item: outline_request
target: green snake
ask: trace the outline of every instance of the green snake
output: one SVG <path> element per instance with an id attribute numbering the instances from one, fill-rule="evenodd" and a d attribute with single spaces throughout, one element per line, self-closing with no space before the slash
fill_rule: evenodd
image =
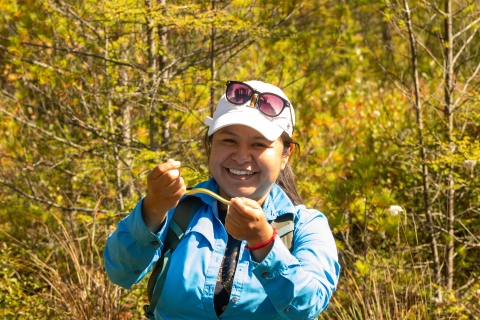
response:
<path id="1" fill-rule="evenodd" d="M 203 193 L 209 195 L 214 198 L 223 203 L 229 206 L 231 205 L 231 201 L 225 199 L 219 195 L 207 189 L 203 188 L 197 188 L 195 189 L 188 190 L 187 189 L 186 194 L 190 195 L 192 194 Z"/>

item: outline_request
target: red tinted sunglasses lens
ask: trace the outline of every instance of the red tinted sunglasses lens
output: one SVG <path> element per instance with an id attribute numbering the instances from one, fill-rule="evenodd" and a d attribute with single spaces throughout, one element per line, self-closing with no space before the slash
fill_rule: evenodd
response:
<path id="1" fill-rule="evenodd" d="M 285 102 L 279 97 L 275 95 L 266 93 L 268 94 L 262 94 L 258 100 L 258 108 L 265 114 L 271 116 L 275 116 L 279 115 L 282 111 L 284 107 Z"/>
<path id="2" fill-rule="evenodd" d="M 244 84 L 238 83 L 233 83 L 228 86 L 228 87 L 226 91 L 226 99 L 230 102 L 234 104 L 243 104 L 251 99 L 253 95 L 253 91 L 251 88 Z"/>

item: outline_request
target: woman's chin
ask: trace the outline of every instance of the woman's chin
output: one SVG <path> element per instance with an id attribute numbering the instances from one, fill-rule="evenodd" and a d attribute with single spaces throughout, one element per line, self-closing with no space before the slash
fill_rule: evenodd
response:
<path id="1" fill-rule="evenodd" d="M 241 188 L 239 189 L 227 189 L 226 192 L 225 192 L 228 198 L 241 197 L 253 199 L 255 200 L 254 198 L 256 189 L 254 188 Z"/>

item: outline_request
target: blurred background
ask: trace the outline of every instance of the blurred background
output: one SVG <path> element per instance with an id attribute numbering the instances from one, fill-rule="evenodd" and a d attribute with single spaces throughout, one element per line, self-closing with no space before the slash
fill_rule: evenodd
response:
<path id="1" fill-rule="evenodd" d="M 297 120 L 294 136 L 302 148 L 291 163 L 297 175 L 298 187 L 307 207 L 314 207 L 326 214 L 337 242 L 342 268 L 338 289 L 321 319 L 479 319 L 480 309 L 480 97 L 480 2 L 469 0 L 340 0 L 180 1 L 158 0 L 0 0 L 0 317 L 10 319 L 140 319 L 146 298 L 146 280 L 127 291 L 109 283 L 104 271 L 102 253 L 106 238 L 146 192 L 146 174 L 157 164 L 171 157 L 182 162 L 189 187 L 209 176 L 202 142 L 206 131 L 203 120 L 212 113 L 229 80 L 261 80 L 281 87 L 293 103 Z"/>

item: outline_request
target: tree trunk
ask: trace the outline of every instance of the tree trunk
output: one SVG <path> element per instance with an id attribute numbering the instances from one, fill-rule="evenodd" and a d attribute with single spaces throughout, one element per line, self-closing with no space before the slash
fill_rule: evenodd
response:
<path id="1" fill-rule="evenodd" d="M 123 156 L 123 160 L 124 166 L 131 174 L 131 179 L 127 179 L 123 182 L 122 189 L 123 195 L 125 198 L 129 198 L 133 196 L 135 192 L 134 183 L 135 178 L 132 172 L 132 168 L 133 158 L 130 148 L 132 136 L 131 135 L 131 110 L 132 106 L 128 98 L 125 98 L 123 102 L 121 103 L 120 116 L 122 120 L 121 133 L 122 138 L 123 136 L 123 143 L 125 146 L 125 151 Z M 120 68 L 119 73 L 119 85 L 123 87 L 128 85 L 128 76 L 127 71 Z M 127 61 L 126 53 L 122 58 Z M 139 197 L 141 197 L 141 193 L 139 193 Z"/>
<path id="2" fill-rule="evenodd" d="M 422 162 L 422 169 L 423 197 L 424 209 L 426 214 L 428 225 L 428 229 L 431 236 L 430 242 L 430 246 L 433 258 L 433 264 L 435 283 L 440 287 L 442 282 L 442 278 L 441 274 L 437 240 L 436 233 L 434 228 L 433 219 L 431 211 L 429 191 L 430 193 L 429 180 L 429 172 L 427 164 L 427 154 L 424 139 L 424 131 L 421 96 L 418 71 L 418 66 L 417 45 L 412 24 L 411 14 L 407 0 L 404 0 L 405 13 L 410 42 L 413 77 L 414 84 L 415 106 L 419 143 Z M 440 288 L 437 292 L 437 297 L 441 302 L 442 296 Z"/>
<path id="3" fill-rule="evenodd" d="M 453 80 L 453 44 L 452 15 L 452 5 L 451 0 L 446 0 L 445 5 L 445 21 L 444 19 L 445 28 L 444 42 L 445 50 L 445 112 L 448 119 L 448 141 L 451 154 L 455 151 L 455 147 L 453 144 L 453 116 L 454 108 L 452 96 L 454 87 Z M 454 257 L 454 221 L 455 217 L 454 202 L 455 191 L 454 189 L 453 164 L 450 164 L 447 179 L 447 201 L 446 216 L 448 237 L 446 249 L 446 289 L 451 291 L 453 287 L 454 265 L 453 259 Z"/>
<path id="4" fill-rule="evenodd" d="M 150 144 L 150 149 L 155 152 L 159 147 L 159 128 L 158 123 L 159 115 L 157 103 L 155 101 L 157 94 L 157 25 L 151 15 L 155 5 L 155 0 L 145 0 L 147 11 L 146 23 L 147 31 L 148 59 L 148 72 L 147 86 L 148 94 L 147 103 L 149 112 L 150 132 L 149 130 Z"/>
<path id="5" fill-rule="evenodd" d="M 167 87 L 170 79 L 170 68 L 167 67 L 168 62 L 167 59 L 168 37 L 167 36 L 167 27 L 161 25 L 158 29 L 160 39 L 164 54 L 159 57 L 159 61 L 161 74 L 161 82 L 160 86 L 162 91 L 162 96 L 165 96 L 167 92 L 163 89 Z M 170 118 L 168 113 L 169 109 L 167 101 L 163 100 L 160 113 L 160 123 L 162 135 L 160 144 L 164 150 L 170 150 L 169 145 L 171 140 L 170 127 Z M 161 0 L 160 3 L 163 9 L 166 5 L 166 0 Z"/>
<path id="6" fill-rule="evenodd" d="M 121 165 L 119 157 L 119 151 L 117 145 L 114 140 L 112 144 L 113 148 L 113 152 L 115 169 L 115 182 L 116 196 L 118 203 L 118 207 L 120 211 L 124 211 L 124 205 L 122 192 L 121 171 Z M 107 96 L 108 117 L 109 123 L 109 131 L 113 141 L 115 135 L 115 128 L 114 113 L 112 107 L 112 100 L 110 91 L 108 91 Z M 107 62 L 105 62 L 105 69 L 107 88 L 111 89 L 113 86 L 110 85 L 110 74 L 109 68 Z M 106 30 L 105 53 L 105 60 L 108 60 L 109 44 L 108 33 Z"/>
<path id="7" fill-rule="evenodd" d="M 212 26 L 211 41 L 211 48 L 210 55 L 211 53 L 210 59 L 211 63 L 210 67 L 211 73 L 211 77 L 210 98 L 210 113 L 212 118 L 215 108 L 215 82 L 216 76 L 215 55 L 215 46 L 216 28 L 214 22 L 213 22 Z M 212 0 L 212 9 L 214 12 L 216 8 L 216 4 L 215 0 Z"/>

